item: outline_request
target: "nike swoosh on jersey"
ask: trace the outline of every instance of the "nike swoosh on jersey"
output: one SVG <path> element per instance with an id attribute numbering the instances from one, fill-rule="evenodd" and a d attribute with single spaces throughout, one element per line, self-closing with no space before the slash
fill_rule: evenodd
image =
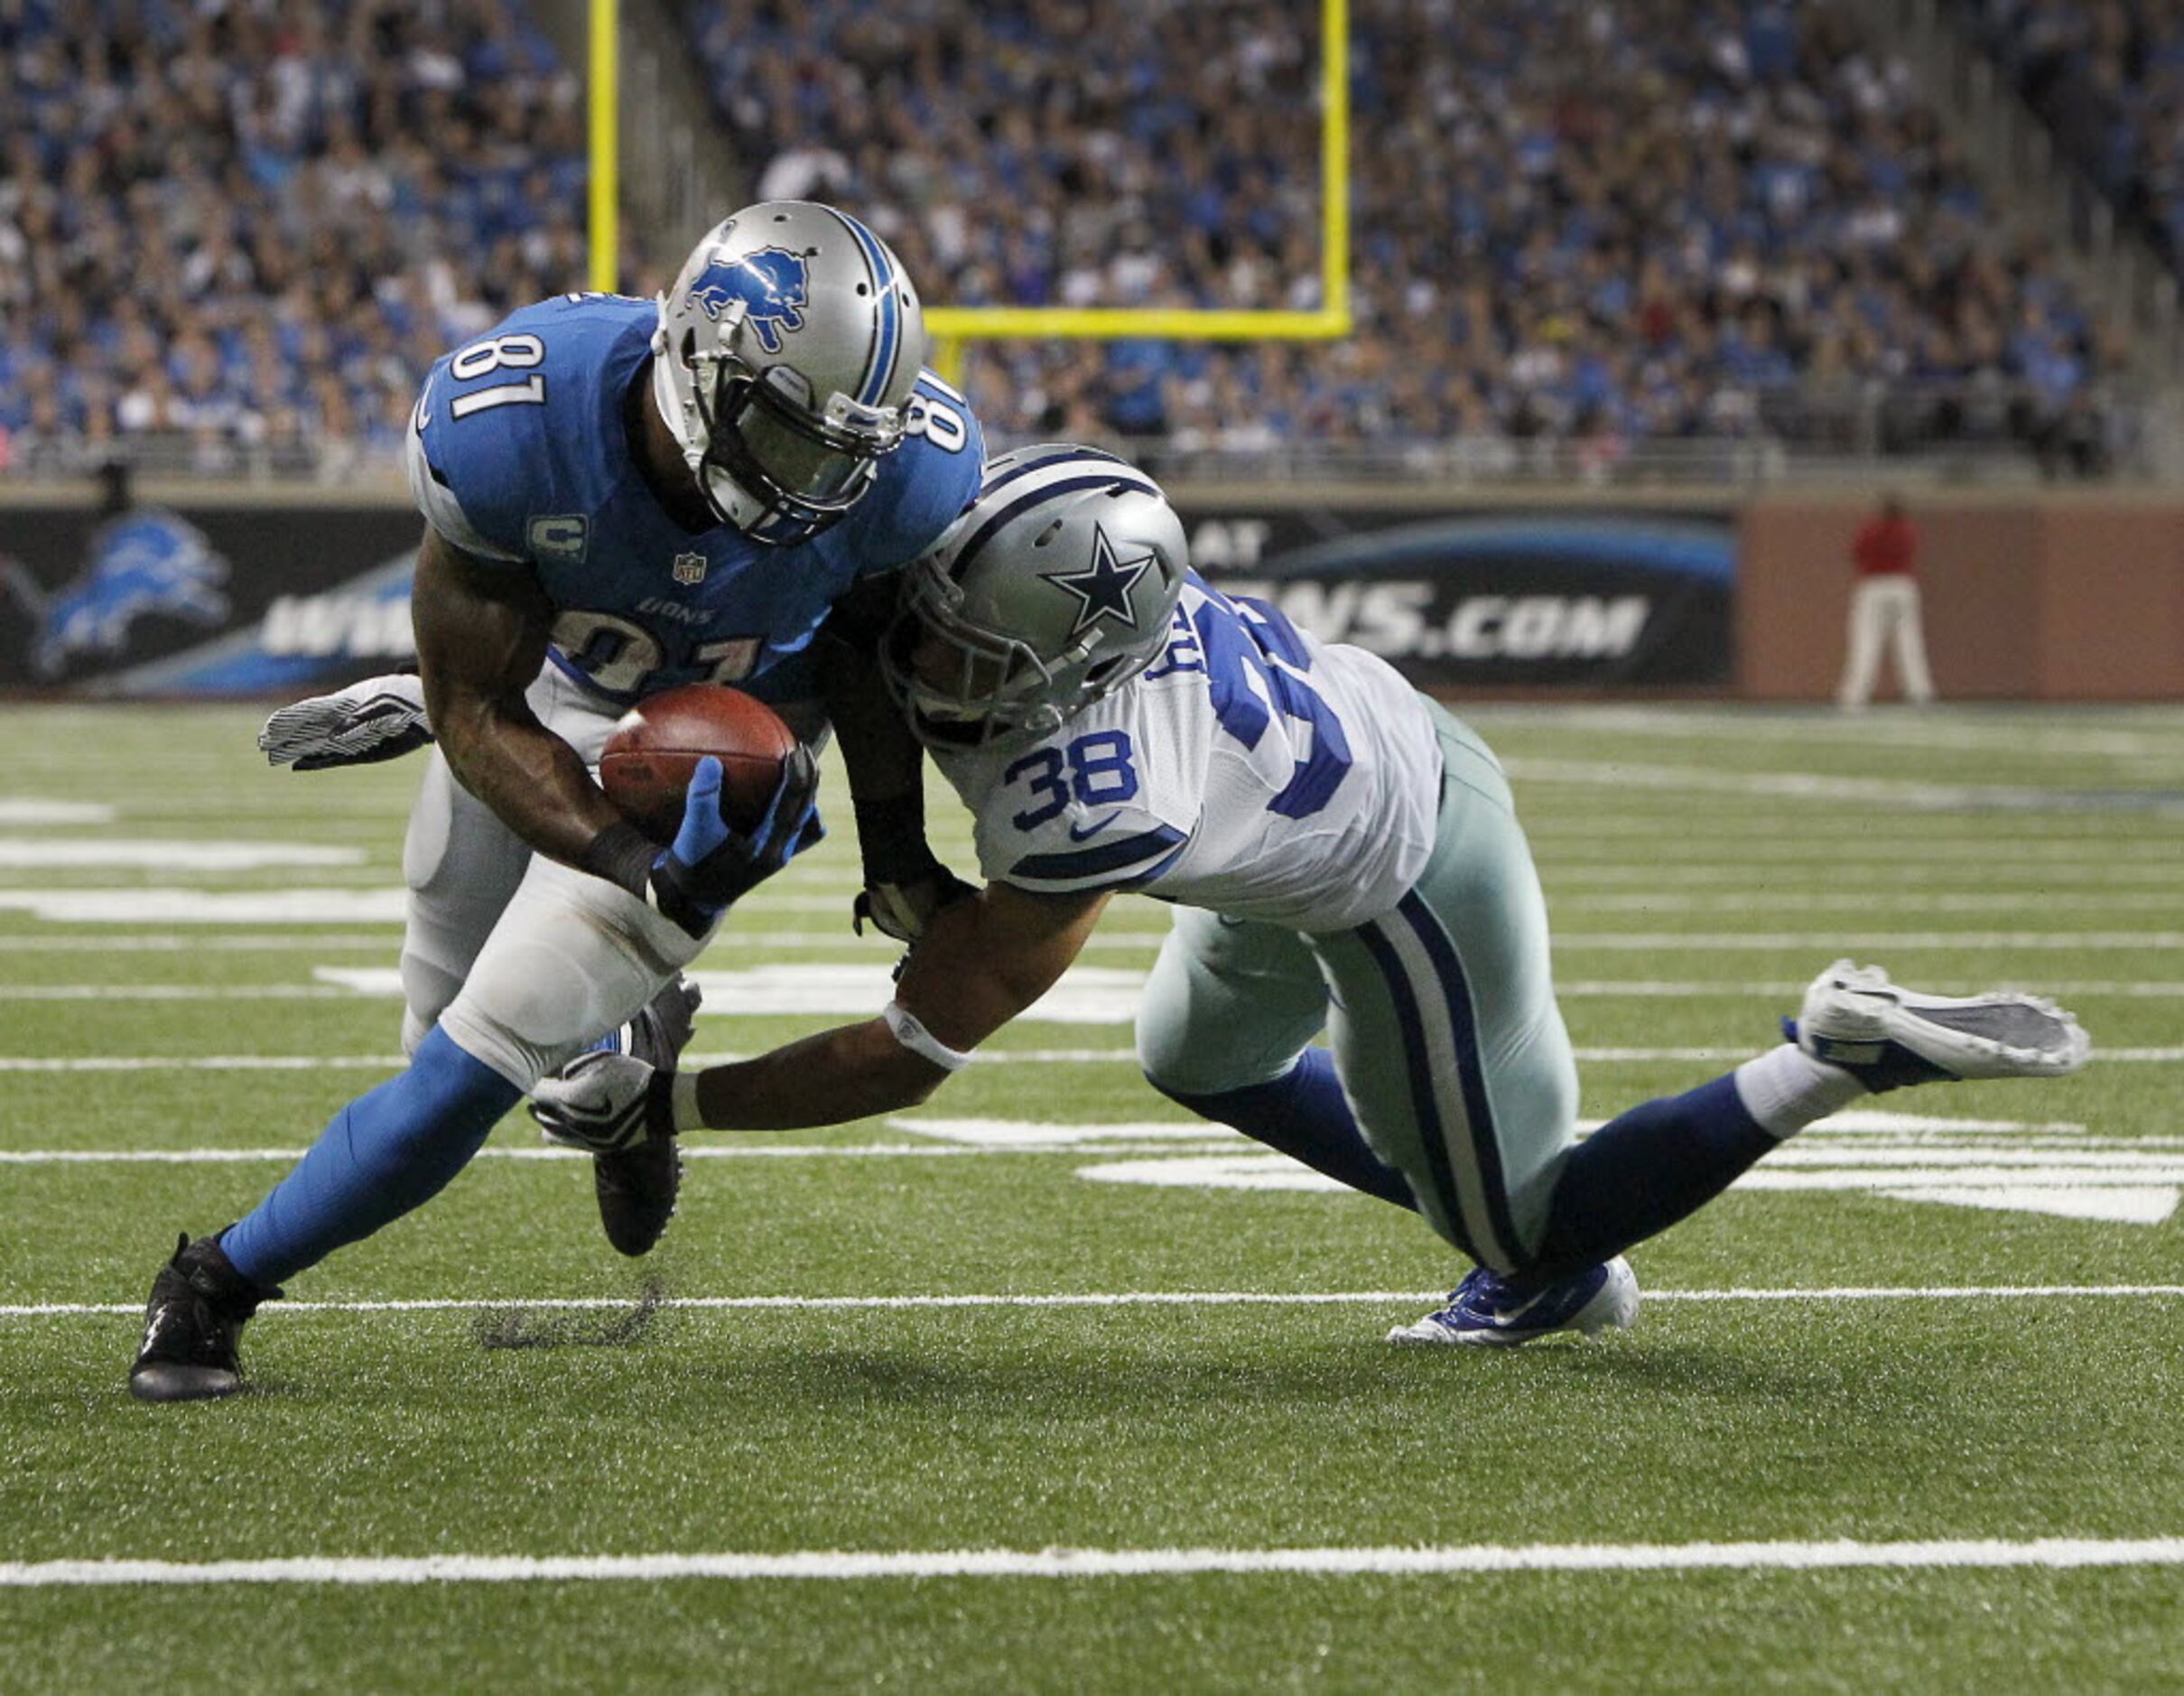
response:
<path id="1" fill-rule="evenodd" d="M 1071 842 L 1083 843 L 1104 829 L 1121 815 L 1118 809 L 1087 827 L 1082 828 L 1073 825 L 1067 829 Z"/>

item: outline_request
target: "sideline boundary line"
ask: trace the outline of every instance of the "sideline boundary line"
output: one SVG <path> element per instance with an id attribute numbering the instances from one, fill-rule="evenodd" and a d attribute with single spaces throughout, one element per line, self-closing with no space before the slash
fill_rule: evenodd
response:
<path id="1" fill-rule="evenodd" d="M 390 1584 L 711 1580 L 912 1580 L 941 1578 L 1048 1579 L 1181 1577 L 1205 1574 L 1287 1576 L 1420 1575 L 1496 1572 L 2056 1569 L 2184 1566 L 2184 1536 L 2131 1539 L 1946 1540 L 1882 1542 L 1852 1541 L 1655 1544 L 1566 1544 L 1359 1547 L 853 1551 L 543 1556 L 311 1557 L 187 1563 L 147 1559 L 0 1563 L 0 1589 L 248 1584 L 383 1585 Z"/>

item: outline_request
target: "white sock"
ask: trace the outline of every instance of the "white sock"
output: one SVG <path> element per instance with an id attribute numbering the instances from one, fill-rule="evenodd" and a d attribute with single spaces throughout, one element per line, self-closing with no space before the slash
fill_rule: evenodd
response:
<path id="1" fill-rule="evenodd" d="M 1739 1099 L 1756 1122 L 1770 1133 L 1782 1140 L 1843 1108 L 1867 1093 L 1858 1079 L 1846 1070 L 1816 1059 L 1793 1044 L 1784 1044 L 1739 1066 L 1733 1075 Z"/>

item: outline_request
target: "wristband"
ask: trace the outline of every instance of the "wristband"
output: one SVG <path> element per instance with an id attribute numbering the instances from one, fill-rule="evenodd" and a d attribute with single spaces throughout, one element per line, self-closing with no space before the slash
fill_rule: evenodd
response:
<path id="1" fill-rule="evenodd" d="M 851 798 L 866 883 L 905 883 L 934 871 L 940 864 L 925 841 L 923 792 L 915 790 L 904 795 L 876 802 Z"/>
<path id="2" fill-rule="evenodd" d="M 623 819 L 609 825 L 594 837 L 576 863 L 579 870 L 616 884 L 651 905 L 648 890 L 651 869 L 660 852 L 657 846 L 635 825 Z"/>
<path id="3" fill-rule="evenodd" d="M 952 1074 L 969 1065 L 971 1055 L 950 1048 L 934 1038 L 916 1018 L 894 1001 L 883 1010 L 882 1017 L 891 1034 L 900 1045 Z"/>

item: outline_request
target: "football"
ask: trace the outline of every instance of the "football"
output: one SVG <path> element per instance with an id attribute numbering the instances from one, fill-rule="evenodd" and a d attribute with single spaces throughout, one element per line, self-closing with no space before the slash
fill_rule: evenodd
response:
<path id="1" fill-rule="evenodd" d="M 779 782 L 784 761 L 797 745 L 790 730 L 767 704 L 727 686 L 700 684 L 669 689 L 641 702 L 618 722 L 599 759 L 599 780 L 608 795 L 632 822 L 663 846 L 673 840 L 683 818 L 686 787 L 700 759 L 711 754 L 723 766 L 722 811 L 730 823 L 745 829 L 758 823 Z"/>

